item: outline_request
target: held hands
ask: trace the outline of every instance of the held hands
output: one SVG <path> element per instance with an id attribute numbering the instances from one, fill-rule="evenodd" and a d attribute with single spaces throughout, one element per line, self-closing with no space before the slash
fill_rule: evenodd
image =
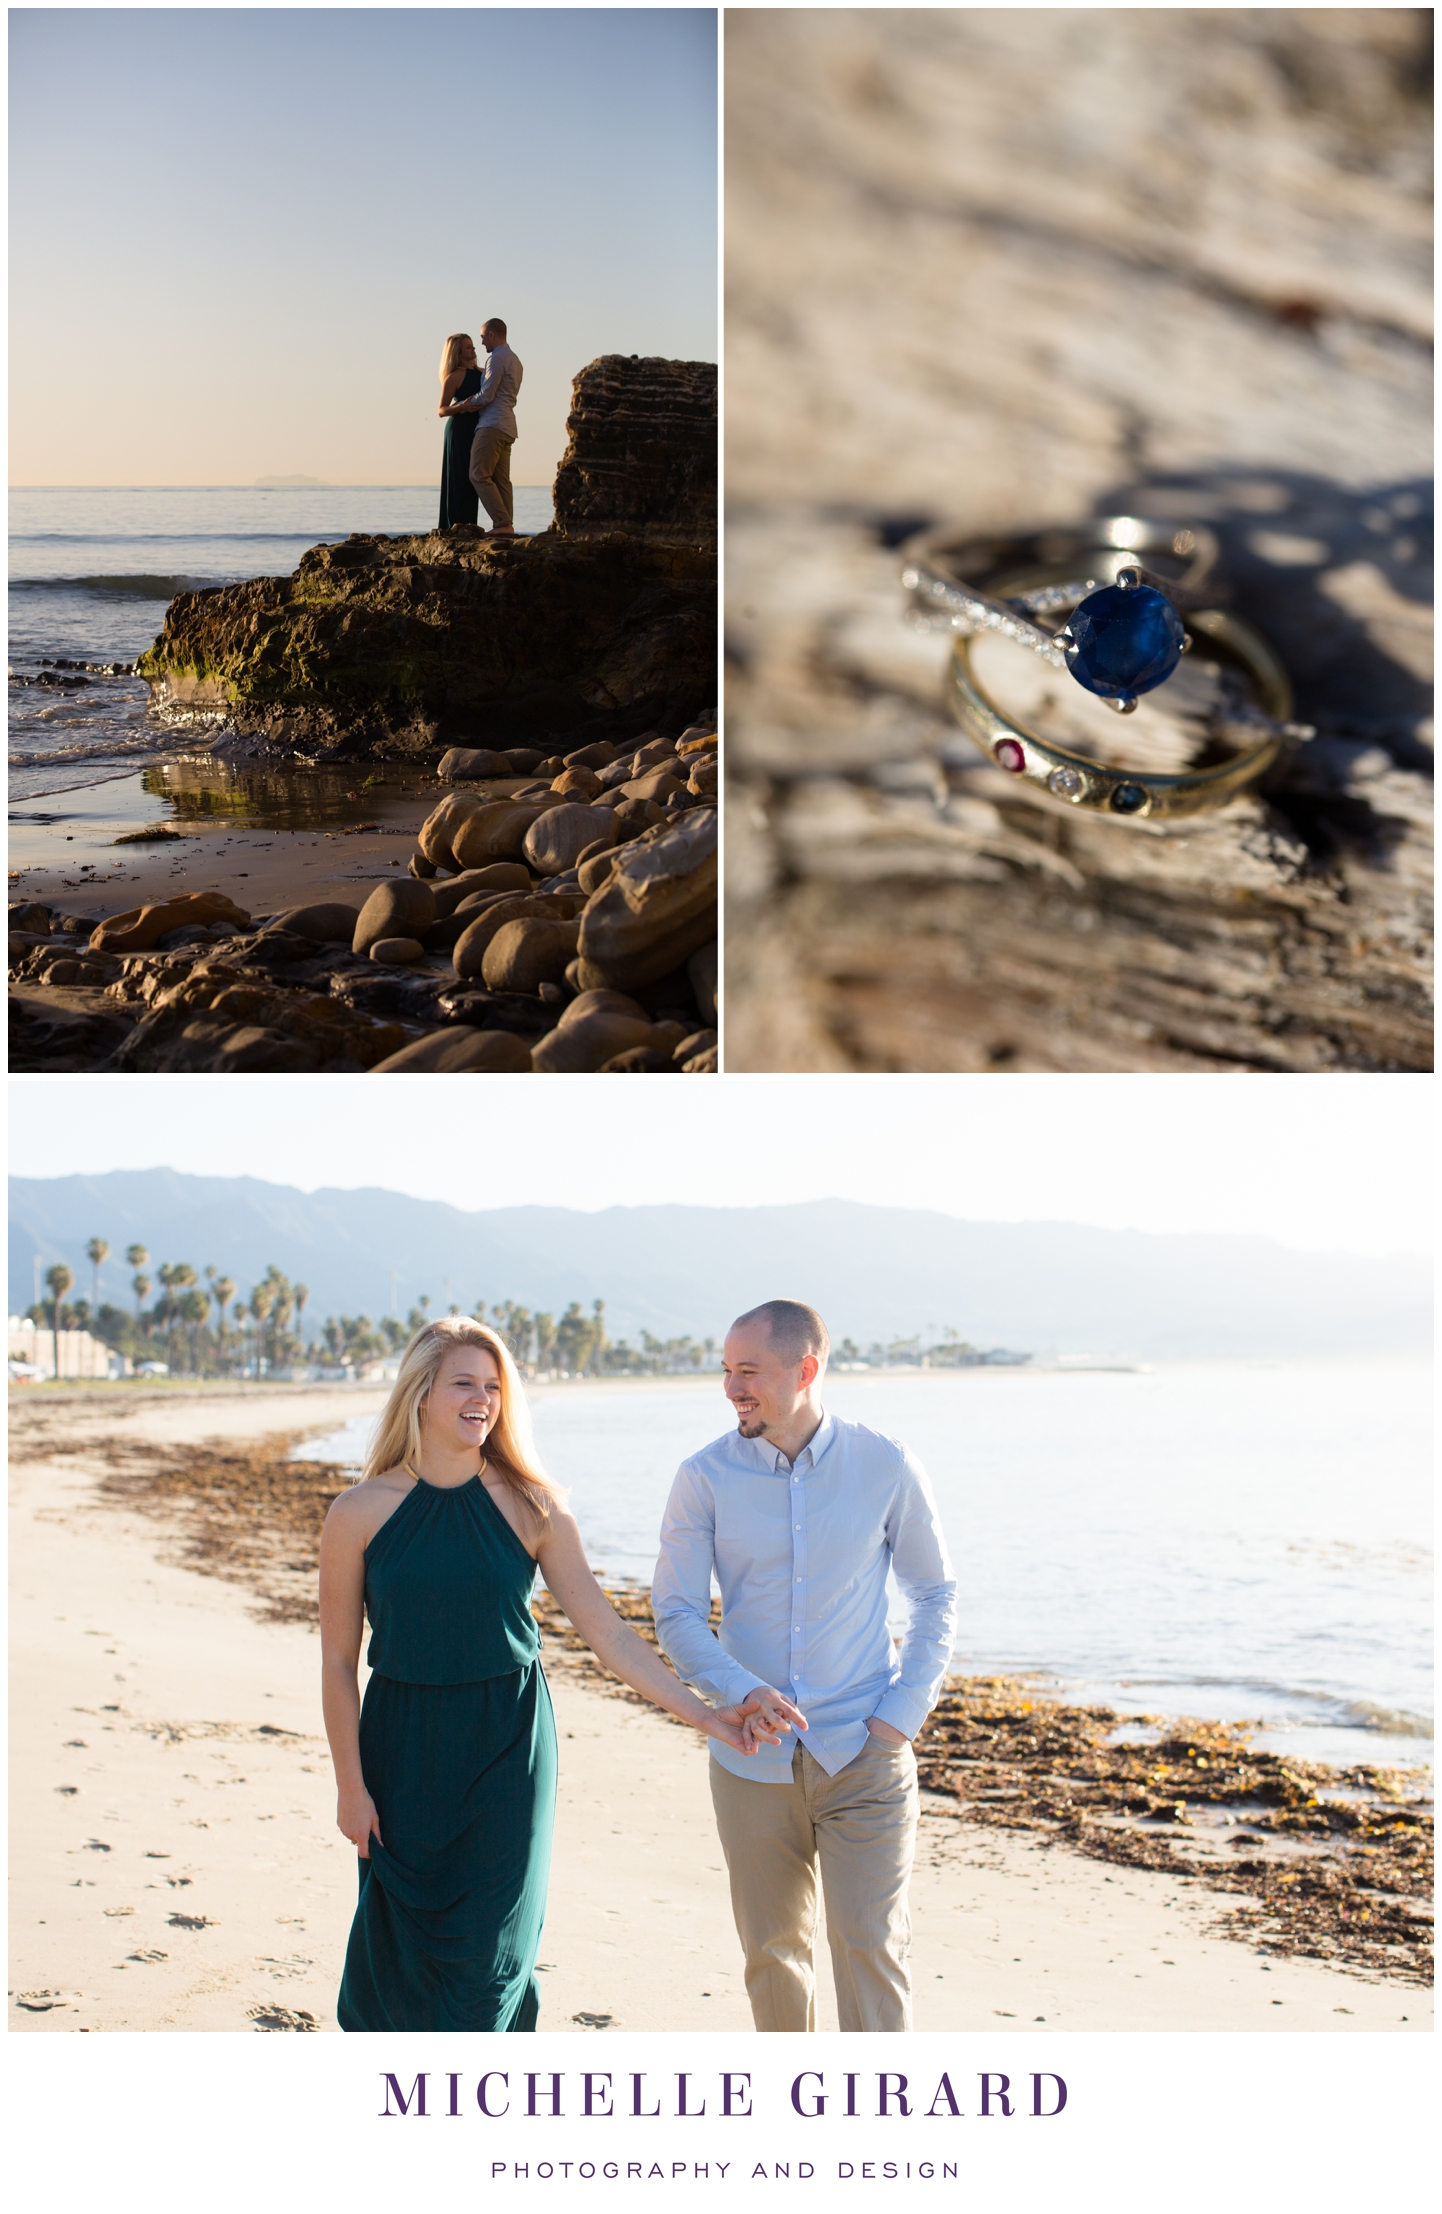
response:
<path id="1" fill-rule="evenodd" d="M 362 1788 L 342 1793 L 338 1796 L 337 1827 L 353 1843 L 361 1859 L 369 1859 L 369 1839 L 372 1832 L 383 1845 L 376 1808 L 369 1794 Z"/>
<path id="2" fill-rule="evenodd" d="M 754 1755 L 761 1744 L 779 1744 L 783 1734 L 789 1734 L 793 1723 L 803 1731 L 808 1727 L 805 1717 L 788 1699 L 768 1687 L 760 1687 L 749 1693 L 745 1701 L 730 1707 L 714 1710 L 713 1719 L 719 1726 L 713 1733 L 745 1755 Z"/>

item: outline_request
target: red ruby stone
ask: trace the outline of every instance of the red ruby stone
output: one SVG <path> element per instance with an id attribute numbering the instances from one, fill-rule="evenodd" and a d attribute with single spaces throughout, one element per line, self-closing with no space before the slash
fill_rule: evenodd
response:
<path id="1" fill-rule="evenodd" d="M 1000 767 L 1012 773 L 1022 773 L 1026 766 L 1026 758 L 1022 746 L 1012 739 L 1004 738 L 995 743 L 994 758 Z"/>

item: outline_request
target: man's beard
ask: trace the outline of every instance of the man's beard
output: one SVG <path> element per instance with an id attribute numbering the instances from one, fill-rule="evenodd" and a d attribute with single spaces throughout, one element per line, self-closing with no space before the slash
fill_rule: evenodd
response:
<path id="1" fill-rule="evenodd" d="M 766 1420 L 758 1415 L 748 1417 L 738 1414 L 738 1433 L 745 1438 L 754 1438 L 765 1434 L 768 1428 Z"/>

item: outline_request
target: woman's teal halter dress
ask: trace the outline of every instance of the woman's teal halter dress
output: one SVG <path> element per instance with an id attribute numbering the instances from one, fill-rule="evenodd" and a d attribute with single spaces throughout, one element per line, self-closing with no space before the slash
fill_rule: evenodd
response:
<path id="1" fill-rule="evenodd" d="M 458 523 L 477 525 L 479 514 L 478 496 L 470 482 L 469 471 L 470 453 L 478 417 L 472 413 L 446 418 L 440 498 L 439 527 L 443 529 Z M 484 377 L 479 367 L 471 367 L 464 374 L 452 399 L 465 400 L 473 398 L 480 389 Z"/>
<path id="2" fill-rule="evenodd" d="M 555 1727 L 530 1602 L 536 1565 L 477 1476 L 456 1489 L 418 1482 L 372 1540 L 365 1554 L 365 1603 L 372 1630 L 359 1740 L 363 1777 L 377 1810 L 383 1845 L 372 1834 L 369 1859 L 359 1859 L 359 1895 L 336 2009 L 345 2031 L 535 2030 L 539 2004 L 533 1968 L 546 1906 L 556 1775 Z"/>

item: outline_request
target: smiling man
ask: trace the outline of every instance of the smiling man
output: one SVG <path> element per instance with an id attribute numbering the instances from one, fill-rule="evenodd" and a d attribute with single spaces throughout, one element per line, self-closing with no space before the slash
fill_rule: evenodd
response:
<path id="1" fill-rule="evenodd" d="M 659 1643 L 685 1682 L 716 1706 L 746 1705 L 768 1721 L 805 1731 L 804 1743 L 764 1745 L 749 1759 L 713 1745 L 711 1785 L 755 2024 L 762 2031 L 813 2030 L 819 1864 L 841 2029 L 898 2032 L 911 2026 L 908 1889 L 918 1812 L 913 1740 L 935 1702 L 952 1655 L 956 1586 L 925 1472 L 901 1443 L 826 1412 L 820 1394 L 830 1342 L 822 1317 L 802 1303 L 773 1299 L 738 1318 L 724 1342 L 725 1388 L 738 1428 L 681 1464 L 668 1501 L 652 1598 Z M 898 1653 L 887 1626 L 887 1572 L 892 1571 L 911 1615 Z M 713 1572 L 723 1601 L 719 1633 L 708 1623 Z"/>

